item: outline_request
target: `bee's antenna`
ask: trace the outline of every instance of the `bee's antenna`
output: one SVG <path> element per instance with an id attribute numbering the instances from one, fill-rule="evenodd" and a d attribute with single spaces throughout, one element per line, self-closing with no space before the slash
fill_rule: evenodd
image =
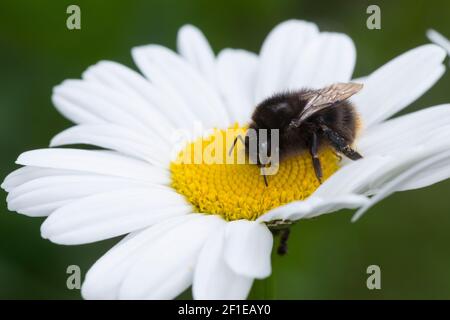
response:
<path id="1" fill-rule="evenodd" d="M 267 174 L 266 176 L 265 167 L 263 166 L 261 167 L 262 171 L 265 184 L 266 187 L 268 187 Z"/>
<path id="2" fill-rule="evenodd" d="M 263 176 L 266 188 L 267 187 L 268 187 L 267 175 L 266 177 L 265 173 Z"/>
<path id="3" fill-rule="evenodd" d="M 245 143 L 245 142 L 241 136 L 242 135 L 238 135 L 234 140 L 233 144 L 229 151 L 228 155 L 231 156 L 232 153 L 237 143 L 238 138 L 241 142 Z"/>

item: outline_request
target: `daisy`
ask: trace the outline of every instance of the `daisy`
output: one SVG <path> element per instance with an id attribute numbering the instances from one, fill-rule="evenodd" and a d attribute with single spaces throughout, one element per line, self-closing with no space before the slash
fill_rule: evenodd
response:
<path id="1" fill-rule="evenodd" d="M 450 174 L 450 104 L 440 105 L 392 119 L 388 119 L 425 93 L 444 73 L 445 50 L 433 44 L 424 45 L 406 52 L 365 77 L 353 81 L 363 83 L 365 88 L 351 99 L 361 116 L 362 125 L 355 147 L 365 158 L 357 161 L 340 160 L 326 147 L 320 155 L 326 181 L 318 184 L 309 156 L 299 155 L 283 162 L 267 188 L 253 165 L 185 164 L 173 161 L 171 133 L 179 129 L 190 130 L 196 121 L 222 135 L 227 128 L 246 126 L 255 105 L 265 98 L 283 90 L 302 87 L 319 88 L 337 82 L 351 81 L 356 58 L 355 46 L 349 37 L 341 33 L 320 32 L 315 24 L 303 21 L 289 20 L 275 27 L 266 38 L 259 54 L 239 49 L 225 49 L 215 56 L 203 34 L 193 26 L 183 26 L 178 33 L 178 54 L 162 46 L 150 45 L 134 48 L 132 54 L 141 74 L 114 62 L 103 61 L 87 69 L 80 80 L 67 80 L 55 88 L 52 97 L 55 108 L 76 125 L 55 136 L 49 148 L 26 152 L 19 156 L 17 164 L 24 166 L 9 175 L 1 186 L 9 193 L 7 199 L 9 209 L 33 217 L 47 217 L 41 228 L 42 237 L 59 244 L 78 245 L 126 235 L 122 240 L 97 261 L 87 274 L 82 289 L 83 297 L 89 299 L 172 299 L 191 286 L 195 299 L 246 299 L 254 280 L 268 277 L 271 273 L 272 230 L 296 221 L 347 208 L 358 209 L 354 220 L 376 203 L 394 192 L 424 187 L 448 178 Z M 88 144 L 103 148 L 99 150 L 53 148 L 73 144 Z M 191 145 L 207 133 L 195 136 L 177 151 L 187 153 Z"/>

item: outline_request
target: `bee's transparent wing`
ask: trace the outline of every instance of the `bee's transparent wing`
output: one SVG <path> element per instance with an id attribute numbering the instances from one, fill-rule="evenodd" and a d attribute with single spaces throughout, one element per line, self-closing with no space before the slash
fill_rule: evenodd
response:
<path id="1" fill-rule="evenodd" d="M 321 89 L 316 90 L 312 90 L 304 94 L 301 98 L 306 98 L 308 101 L 305 107 L 299 117 L 291 122 L 290 126 L 298 126 L 305 120 L 317 112 L 329 107 L 337 105 L 341 102 L 349 98 L 361 90 L 363 86 L 362 84 L 354 83 L 337 83 Z"/>

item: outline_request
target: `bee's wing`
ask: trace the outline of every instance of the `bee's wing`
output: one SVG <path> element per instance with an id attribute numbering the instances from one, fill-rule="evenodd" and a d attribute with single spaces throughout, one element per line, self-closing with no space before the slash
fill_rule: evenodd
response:
<path id="1" fill-rule="evenodd" d="M 334 106 L 347 99 L 361 90 L 363 86 L 362 84 L 354 83 L 337 83 L 329 86 L 322 89 L 316 90 L 312 90 L 302 96 L 308 100 L 308 101 L 301 114 L 299 118 L 295 120 L 296 124 L 299 124 L 312 115 L 319 111 L 329 107 Z"/>

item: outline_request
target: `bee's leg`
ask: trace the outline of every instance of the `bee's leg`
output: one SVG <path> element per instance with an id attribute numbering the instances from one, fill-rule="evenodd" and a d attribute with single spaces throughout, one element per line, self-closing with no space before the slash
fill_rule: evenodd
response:
<path id="1" fill-rule="evenodd" d="M 333 147 L 339 152 L 343 154 L 347 157 L 352 160 L 357 160 L 362 158 L 362 155 L 361 155 L 356 151 L 351 148 L 343 137 L 336 132 L 324 125 L 320 126 Z"/>
<path id="2" fill-rule="evenodd" d="M 321 165 L 320 160 L 318 154 L 318 139 L 317 135 L 314 131 L 312 134 L 309 150 L 312 158 L 313 165 L 315 172 L 315 174 L 319 182 L 322 183 L 322 177 L 323 177 Z"/>
<path id="3" fill-rule="evenodd" d="M 280 255 L 281 256 L 286 254 L 288 250 L 288 246 L 287 243 L 289 236 L 290 232 L 290 228 L 288 227 L 284 229 L 281 232 L 279 245 L 277 251 L 278 255 Z"/>

